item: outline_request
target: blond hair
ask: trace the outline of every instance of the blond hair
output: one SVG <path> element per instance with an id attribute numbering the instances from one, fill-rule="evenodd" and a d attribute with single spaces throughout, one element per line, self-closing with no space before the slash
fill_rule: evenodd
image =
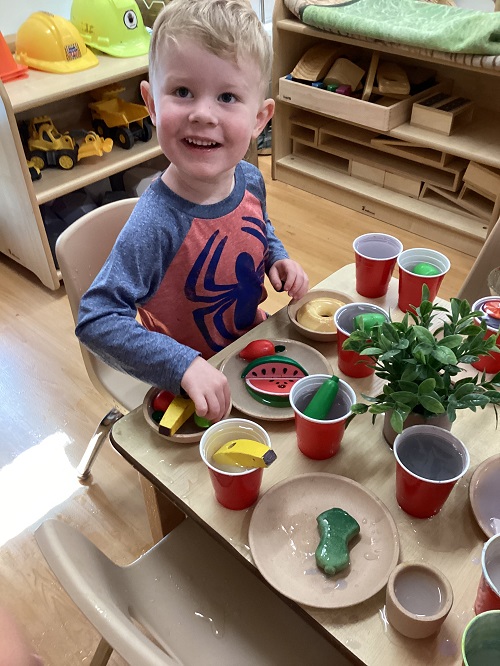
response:
<path id="1" fill-rule="evenodd" d="M 264 95 L 270 80 L 272 60 L 272 49 L 269 38 L 262 24 L 248 2 L 244 0 L 172 0 L 162 10 L 154 22 L 149 54 L 150 83 L 154 86 L 155 71 L 161 48 L 169 38 L 179 45 L 185 37 L 194 40 L 214 55 L 237 63 L 239 59 L 243 61 L 250 59 L 256 63 L 261 72 Z"/>

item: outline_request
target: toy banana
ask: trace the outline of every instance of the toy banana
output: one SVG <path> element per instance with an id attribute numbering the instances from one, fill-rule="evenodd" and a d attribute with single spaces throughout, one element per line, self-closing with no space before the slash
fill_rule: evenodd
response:
<path id="1" fill-rule="evenodd" d="M 159 424 L 159 433 L 168 436 L 174 435 L 177 431 L 189 418 L 195 412 L 195 407 L 192 400 L 176 396 L 168 406 Z"/>
<path id="2" fill-rule="evenodd" d="M 221 464 L 236 465 L 247 468 L 268 467 L 277 457 L 275 452 L 266 445 L 256 441 L 247 439 L 236 439 L 228 442 L 222 446 L 213 454 L 212 458 L 215 463 Z"/>

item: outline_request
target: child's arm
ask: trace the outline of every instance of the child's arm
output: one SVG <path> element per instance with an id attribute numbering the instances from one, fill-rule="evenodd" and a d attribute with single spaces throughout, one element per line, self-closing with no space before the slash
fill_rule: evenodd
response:
<path id="1" fill-rule="evenodd" d="M 202 357 L 197 357 L 193 361 L 184 374 L 181 382 L 181 386 L 186 392 L 194 403 L 196 414 L 212 421 L 218 421 L 225 415 L 229 408 L 230 400 L 230 394 L 229 385 L 226 376 L 207 362 Z"/>
<path id="2" fill-rule="evenodd" d="M 268 274 L 270 282 L 276 291 L 286 291 L 292 299 L 297 300 L 306 294 L 309 289 L 309 280 L 307 275 L 299 264 L 293 260 L 289 259 L 283 259 L 275 262 L 271 267 Z"/>

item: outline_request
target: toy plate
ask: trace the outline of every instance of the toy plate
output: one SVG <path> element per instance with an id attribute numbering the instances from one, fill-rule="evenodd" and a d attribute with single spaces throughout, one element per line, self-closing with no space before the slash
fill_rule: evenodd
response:
<path id="1" fill-rule="evenodd" d="M 486 536 L 489 538 L 500 532 L 500 453 L 483 461 L 476 469 L 471 478 L 469 489 L 470 502 L 475 519 Z"/>
<path id="2" fill-rule="evenodd" d="M 241 412 L 252 417 L 272 421 L 282 421 L 294 419 L 294 413 L 291 407 L 276 407 L 261 403 L 252 397 L 247 391 L 244 379 L 240 376 L 249 362 L 239 358 L 239 351 L 236 351 L 221 363 L 220 370 L 227 376 L 230 388 L 233 406 Z M 285 349 L 282 354 L 297 361 L 310 374 L 332 374 L 333 370 L 326 358 L 312 347 L 298 341 L 281 339 L 272 341 L 275 345 L 283 345 Z"/>
<path id="3" fill-rule="evenodd" d="M 195 443 L 200 441 L 202 436 L 206 429 L 201 428 L 194 422 L 194 416 L 191 416 L 179 429 L 174 435 L 166 435 L 159 433 L 159 429 L 158 425 L 152 418 L 152 403 L 154 396 L 161 390 L 153 386 L 146 394 L 143 401 L 143 414 L 144 418 L 150 427 L 161 437 L 169 441 L 179 443 Z M 229 409 L 223 418 L 228 418 L 232 407 L 231 403 Z"/>
<path id="4" fill-rule="evenodd" d="M 275 485 L 262 496 L 253 512 L 249 528 L 249 544 L 253 559 L 261 574 L 278 592 L 295 601 L 312 607 L 334 609 L 355 605 L 373 596 L 385 586 L 391 572 L 398 562 L 399 552 L 399 537 L 396 525 L 388 509 L 371 491 L 349 478 L 327 473 L 313 473 L 289 478 Z M 337 506 L 348 512 L 360 525 L 360 534 L 350 541 L 350 566 L 333 576 L 326 575 L 316 564 L 315 553 L 320 539 L 316 518 L 321 512 Z"/>

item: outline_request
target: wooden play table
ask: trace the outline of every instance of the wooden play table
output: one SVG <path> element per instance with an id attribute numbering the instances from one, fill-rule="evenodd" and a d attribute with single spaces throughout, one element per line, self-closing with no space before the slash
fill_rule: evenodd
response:
<path id="1" fill-rule="evenodd" d="M 478 463 L 500 451 L 500 434 L 495 429 L 495 414 L 489 405 L 483 412 L 460 411 L 452 432 L 464 442 L 470 452 L 471 464 L 469 471 L 457 484 L 440 514 L 428 520 L 413 519 L 400 509 L 395 498 L 395 459 L 381 434 L 382 416 L 372 426 L 371 415 L 357 416 L 347 428 L 339 454 L 329 460 L 315 461 L 304 457 L 297 448 L 293 421 L 278 422 L 260 421 L 269 433 L 278 460 L 264 472 L 261 495 L 283 479 L 306 473 L 324 472 L 345 476 L 358 482 L 376 494 L 388 508 L 397 526 L 400 540 L 400 561 L 428 562 L 442 570 L 451 582 L 454 594 L 453 607 L 439 634 L 430 639 L 410 640 L 397 633 L 387 622 L 385 614 L 385 588 L 363 603 L 343 609 L 319 609 L 290 602 L 302 615 L 352 658 L 352 662 L 375 666 L 458 665 L 462 663 L 460 646 L 463 629 L 474 614 L 473 605 L 481 572 L 480 556 L 485 537 L 475 521 L 469 504 L 468 489 L 471 476 Z M 203 526 L 237 556 L 253 567 L 248 531 L 253 508 L 242 511 L 229 511 L 216 502 L 207 470 L 200 458 L 197 444 L 173 444 L 158 436 L 144 420 L 140 406 L 115 424 L 112 431 L 112 444 L 153 486 L 183 511 Z M 217 364 L 253 339 L 268 338 L 307 340 L 298 336 L 290 324 L 285 307 L 211 360 Z M 356 294 L 354 286 L 354 265 L 350 264 L 333 274 L 316 286 L 344 292 L 361 301 L 368 301 Z M 375 377 L 356 379 L 344 377 L 351 385 L 360 400 L 362 393 L 376 394 L 382 381 Z M 387 296 L 373 301 L 386 309 L 397 309 L 397 280 L 393 278 Z M 327 358 L 337 374 L 336 343 L 310 343 Z M 161 525 L 168 524 L 168 516 Z"/>

